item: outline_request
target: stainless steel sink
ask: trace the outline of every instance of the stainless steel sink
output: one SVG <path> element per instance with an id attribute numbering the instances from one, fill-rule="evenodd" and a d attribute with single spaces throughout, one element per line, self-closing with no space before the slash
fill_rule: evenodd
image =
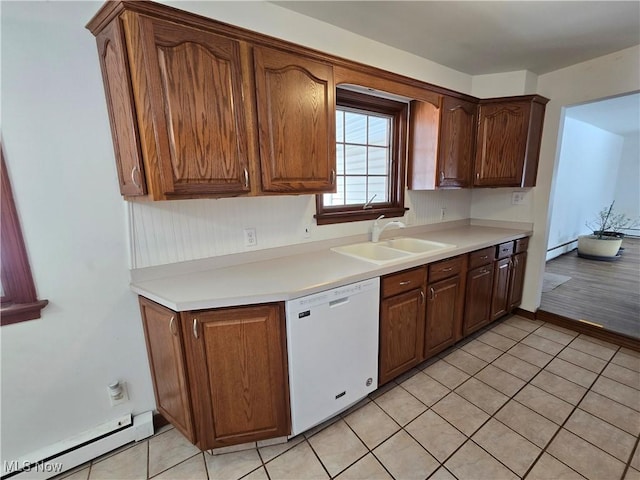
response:
<path id="1" fill-rule="evenodd" d="M 356 258 L 378 264 L 383 264 L 403 259 L 426 255 L 457 247 L 455 245 L 408 237 L 401 237 L 375 243 L 371 242 L 366 242 L 337 247 L 332 248 L 333 251 Z"/>

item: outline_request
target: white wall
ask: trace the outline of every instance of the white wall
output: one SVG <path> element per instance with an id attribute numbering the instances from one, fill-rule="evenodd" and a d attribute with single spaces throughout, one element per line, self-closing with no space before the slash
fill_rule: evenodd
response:
<path id="1" fill-rule="evenodd" d="M 584 224 L 594 220 L 598 212 L 614 200 L 621 161 L 624 139 L 623 137 L 565 115 L 560 153 L 555 181 L 556 187 L 551 213 L 547 250 L 576 239 L 579 235 L 591 233 L 590 229 Z M 558 248 L 547 253 L 547 260 L 554 258 L 576 247 L 575 243 L 562 248 Z M 637 193 L 637 177 L 635 190 Z"/>
<path id="2" fill-rule="evenodd" d="M 640 131 L 624 135 L 624 139 L 615 191 L 615 210 L 620 213 L 624 213 L 629 217 L 633 219 L 640 219 Z M 640 231 L 628 232 L 636 235 L 640 234 Z"/>

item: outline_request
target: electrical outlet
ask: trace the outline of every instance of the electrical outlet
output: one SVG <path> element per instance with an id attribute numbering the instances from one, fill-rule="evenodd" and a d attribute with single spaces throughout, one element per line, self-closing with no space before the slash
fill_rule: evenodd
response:
<path id="1" fill-rule="evenodd" d="M 525 198 L 525 192 L 522 192 L 516 191 L 512 193 L 512 205 L 522 205 L 526 202 L 524 202 Z"/>
<path id="2" fill-rule="evenodd" d="M 252 227 L 250 228 L 245 228 L 244 231 L 244 243 L 245 247 L 252 247 L 257 245 L 257 238 L 256 229 Z"/>

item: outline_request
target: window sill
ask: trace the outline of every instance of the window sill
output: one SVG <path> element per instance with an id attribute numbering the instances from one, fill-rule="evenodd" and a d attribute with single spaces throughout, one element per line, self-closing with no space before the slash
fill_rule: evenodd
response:
<path id="1" fill-rule="evenodd" d="M 30 303 L 3 305 L 0 309 L 0 323 L 2 326 L 29 320 L 37 319 L 41 317 L 41 310 L 48 304 L 48 300 L 40 300 Z"/>
<path id="2" fill-rule="evenodd" d="M 381 207 L 363 210 L 362 208 L 351 210 L 342 210 L 333 212 L 329 211 L 325 211 L 321 213 L 316 214 L 315 217 L 318 225 L 323 225 L 369 220 L 374 220 L 383 215 L 387 218 L 402 217 L 409 208 L 399 207 Z"/>

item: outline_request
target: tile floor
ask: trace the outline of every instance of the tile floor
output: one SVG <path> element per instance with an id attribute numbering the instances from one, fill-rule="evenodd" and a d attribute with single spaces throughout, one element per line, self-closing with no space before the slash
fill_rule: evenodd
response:
<path id="1" fill-rule="evenodd" d="M 165 428 L 146 441 L 120 449 L 60 477 L 68 480 L 135 479 L 331 479 L 516 479 L 640 479 L 640 453 L 637 446 L 640 432 L 640 354 L 552 325 L 513 316 L 477 334 L 463 345 L 458 345 L 375 392 L 357 406 L 324 425 L 282 444 L 214 456 L 197 451 L 175 428 Z"/>

